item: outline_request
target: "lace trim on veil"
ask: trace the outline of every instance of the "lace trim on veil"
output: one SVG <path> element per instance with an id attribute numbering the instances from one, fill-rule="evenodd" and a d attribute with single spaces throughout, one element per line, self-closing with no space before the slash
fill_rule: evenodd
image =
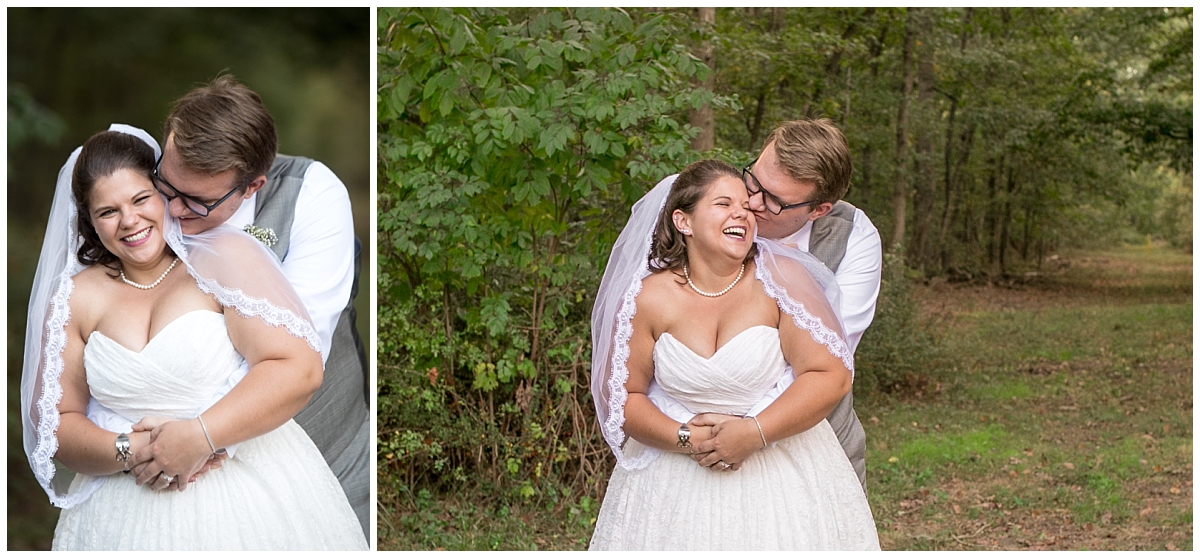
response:
<path id="1" fill-rule="evenodd" d="M 633 332 L 631 322 L 636 312 L 636 299 L 641 291 L 643 279 L 651 274 L 648 267 L 643 265 L 625 293 L 616 318 L 613 352 L 610 362 L 612 370 L 608 383 L 609 395 L 609 414 L 607 420 L 602 426 L 603 433 L 608 441 L 620 466 L 628 470 L 636 470 L 644 468 L 652 462 L 660 453 L 659 449 L 647 447 L 636 457 L 628 456 L 624 450 L 628 438 L 623 429 L 624 419 L 624 407 L 628 398 L 628 393 L 625 387 L 629 374 L 627 364 L 630 352 L 629 341 Z M 643 244 L 643 261 L 648 262 L 653 240 L 653 235 L 646 235 Z M 660 213 L 666 200 L 664 198 L 659 208 Z"/>
<path id="2" fill-rule="evenodd" d="M 225 287 L 215 280 L 200 276 L 189 264 L 187 269 L 201 291 L 212 296 L 224 307 L 236 309 L 241 316 L 258 318 L 269 325 L 277 327 L 282 325 L 293 337 L 302 338 L 318 354 L 321 350 L 320 339 L 312 324 L 289 310 L 273 305 L 265 299 L 258 299 L 245 294 L 241 289 Z M 180 231 L 176 228 L 169 231 L 167 235 L 168 242 L 176 251 L 178 256 L 187 263 L 188 253 Z"/>
<path id="3" fill-rule="evenodd" d="M 825 325 L 821 319 L 808 312 L 804 305 L 791 298 L 784 289 L 780 288 L 763 265 L 763 254 L 761 250 L 755 257 L 756 268 L 755 276 L 762 284 L 767 295 L 774 299 L 782 310 L 793 318 L 794 323 L 800 328 L 809 332 L 813 339 L 825 347 L 836 357 L 840 359 L 850 372 L 852 379 L 854 374 L 854 359 L 847 343 L 831 329 Z"/>
<path id="4" fill-rule="evenodd" d="M 48 494 L 53 505 L 66 509 L 87 498 L 96 488 L 95 483 L 90 483 L 81 491 L 58 496 L 52 485 L 56 470 L 53 460 L 58 448 L 57 434 L 60 418 L 57 407 L 63 395 L 60 379 L 65 366 L 62 356 L 66 343 L 65 327 L 70 318 L 69 300 L 74 286 L 70 268 L 63 271 L 51 301 L 51 309 L 45 325 L 46 344 L 43 348 L 44 373 L 42 380 L 42 392 L 36 404 L 40 418 L 36 447 L 30 459 L 36 478 Z"/>

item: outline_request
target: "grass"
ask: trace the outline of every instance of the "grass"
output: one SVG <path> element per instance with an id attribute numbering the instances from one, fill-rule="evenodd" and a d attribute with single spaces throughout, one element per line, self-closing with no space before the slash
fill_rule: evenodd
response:
<path id="1" fill-rule="evenodd" d="M 1061 271 L 1028 284 L 1008 287 L 935 285 L 917 290 L 928 320 L 939 324 L 941 340 L 958 363 L 925 392 L 900 395 L 868 394 L 857 402 L 860 415 L 867 415 L 869 496 L 885 549 L 1192 549 L 1192 349 L 1191 258 L 1162 248 L 1135 247 L 1073 256 Z"/>
<path id="2" fill-rule="evenodd" d="M 954 364 L 931 373 L 922 391 L 897 394 L 857 393 L 856 406 L 868 436 L 868 495 L 885 550 L 1073 549 L 1192 550 L 1192 257 L 1155 245 L 1071 254 L 1051 261 L 1029 279 L 1005 285 L 951 285 L 943 283 L 914 287 L 924 322 L 934 329 Z M 576 496 L 552 500 L 498 495 L 476 487 L 445 496 L 399 493 L 380 499 L 380 549 L 585 549 L 599 504 Z"/>

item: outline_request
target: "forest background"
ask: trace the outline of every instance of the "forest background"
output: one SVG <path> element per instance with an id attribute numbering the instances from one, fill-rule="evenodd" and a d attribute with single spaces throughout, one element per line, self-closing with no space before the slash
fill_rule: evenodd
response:
<path id="1" fill-rule="evenodd" d="M 829 117 L 846 133 L 855 163 L 847 200 L 864 210 L 880 231 L 887 255 L 876 319 L 858 348 L 855 394 L 865 424 L 876 394 L 916 394 L 951 381 L 961 363 L 919 314 L 910 286 L 942 283 L 1018 285 L 1059 269 L 1061 252 L 1134 244 L 1192 253 L 1192 9 L 1000 9 L 994 8 L 452 9 L 385 8 L 378 17 L 378 224 L 378 475 L 381 548 L 464 547 L 577 547 L 585 541 L 614 461 L 598 432 L 589 391 L 591 306 L 609 251 L 634 201 L 662 178 L 701 158 L 714 156 L 742 166 L 756 156 L 765 135 L 783 119 Z M 576 533 L 578 541 L 554 544 L 547 533 Z M 868 469 L 894 466 L 868 450 Z M 1190 317 L 1190 256 L 1186 256 L 1186 311 Z"/>
<path id="2" fill-rule="evenodd" d="M 90 136 L 115 122 L 138 126 L 161 140 L 163 121 L 177 97 L 227 71 L 260 95 L 275 121 L 282 153 L 311 157 L 328 165 L 349 189 L 357 237 L 363 242 L 362 278 L 370 277 L 370 205 L 371 39 L 370 12 L 365 8 L 316 10 L 234 9 L 83 9 L 9 8 L 7 34 L 8 61 L 7 188 L 8 279 L 8 420 L 8 549 L 49 549 L 58 513 L 34 479 L 23 449 L 19 401 L 26 309 L 58 171 L 71 152 Z M 356 300 L 360 336 L 369 341 L 369 290 L 363 289 Z"/>

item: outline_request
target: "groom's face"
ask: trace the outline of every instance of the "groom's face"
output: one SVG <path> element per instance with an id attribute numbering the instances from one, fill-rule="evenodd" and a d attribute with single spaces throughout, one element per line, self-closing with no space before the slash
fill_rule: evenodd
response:
<path id="1" fill-rule="evenodd" d="M 163 153 L 157 173 L 170 186 L 166 188 L 161 187 L 169 197 L 176 192 L 206 205 L 218 204 L 203 216 L 188 207 L 179 195 L 169 201 L 168 207 L 170 215 L 179 219 L 182 232 L 189 235 L 201 233 L 224 223 L 238 210 L 243 202 L 254 194 L 265 182 L 264 177 L 258 177 L 243 191 L 233 191 L 238 185 L 238 172 L 232 169 L 213 175 L 195 171 L 185 166 L 174 145 L 173 138 L 168 138 Z"/>
<path id="2" fill-rule="evenodd" d="M 816 185 L 810 182 L 801 182 L 791 177 L 779 163 L 773 141 L 763 151 L 751 168 L 752 175 L 761 183 L 762 187 L 776 197 L 781 206 L 792 206 L 813 200 L 817 194 Z M 825 214 L 832 208 L 832 204 L 826 203 L 785 208 L 777 215 L 766 207 L 763 194 L 759 192 L 750 197 L 750 205 L 758 224 L 758 234 L 763 237 L 773 239 L 782 239 L 797 232 L 808 222 Z"/>

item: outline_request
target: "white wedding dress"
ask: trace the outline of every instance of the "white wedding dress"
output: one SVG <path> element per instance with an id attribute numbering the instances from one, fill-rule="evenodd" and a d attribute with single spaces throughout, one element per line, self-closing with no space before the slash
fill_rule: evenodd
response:
<path id="1" fill-rule="evenodd" d="M 173 490 L 151 491 L 147 486 L 137 486 L 133 477 L 117 473 L 103 478 L 101 486 L 86 501 L 62 511 L 53 542 L 54 550 L 285 550 L 289 549 L 334 550 L 368 549 L 361 527 L 340 486 L 312 441 L 293 420 L 278 429 L 240 444 L 233 456 L 182 492 Z M 230 340 L 222 314 L 202 309 L 183 315 L 162 329 L 140 353 L 130 350 L 98 332 L 92 333 L 84 349 L 84 363 L 90 392 L 97 401 L 133 421 L 149 415 L 192 419 L 208 406 L 217 389 L 229 380 L 231 370 L 245 365 Z M 77 483 L 88 479 L 80 474 Z"/>
<path id="2" fill-rule="evenodd" d="M 699 466 L 686 454 L 665 452 L 643 469 L 629 471 L 619 465 L 612 474 L 590 546 L 591 550 L 688 550 L 879 550 L 879 544 L 874 521 L 864 493 L 854 471 L 828 422 L 823 421 L 809 430 L 752 453 L 737 471 L 715 472 Z M 744 415 L 774 386 L 786 367 L 777 328 L 757 325 L 738 334 L 705 360 L 666 332 L 654 344 L 655 379 L 664 390 L 695 413 L 711 412 Z"/>

